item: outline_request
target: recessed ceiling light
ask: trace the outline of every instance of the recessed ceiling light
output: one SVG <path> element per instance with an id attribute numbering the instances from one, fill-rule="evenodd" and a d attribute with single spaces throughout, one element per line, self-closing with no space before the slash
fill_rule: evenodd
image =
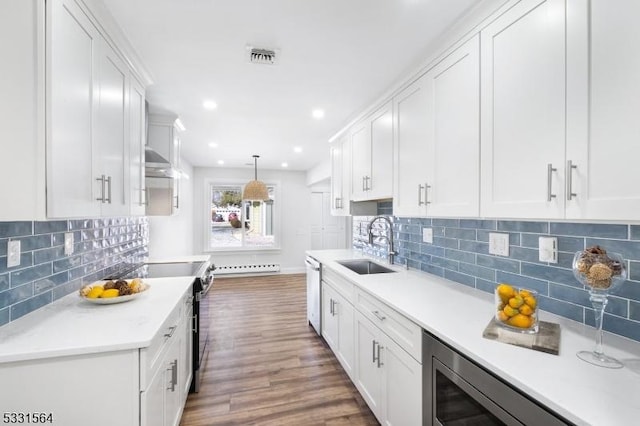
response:
<path id="1" fill-rule="evenodd" d="M 297 146 L 293 148 L 293 151 L 296 153 L 301 153 L 303 151 L 302 147 Z"/>
<path id="2" fill-rule="evenodd" d="M 320 109 L 316 109 L 312 111 L 312 114 L 313 118 L 320 119 L 322 119 L 323 118 L 325 114 L 324 110 Z"/>
<path id="3" fill-rule="evenodd" d="M 280 165 L 284 168 L 288 167 L 288 163 L 284 162 Z"/>
<path id="4" fill-rule="evenodd" d="M 218 160 L 217 163 L 219 165 L 224 165 L 224 161 L 222 160 Z"/>
<path id="5" fill-rule="evenodd" d="M 203 103 L 203 107 L 208 110 L 213 110 L 217 108 L 217 103 L 211 100 L 205 100 Z"/>
<path id="6" fill-rule="evenodd" d="M 218 146 L 218 144 L 214 142 L 211 142 L 207 145 L 212 148 L 217 148 Z"/>

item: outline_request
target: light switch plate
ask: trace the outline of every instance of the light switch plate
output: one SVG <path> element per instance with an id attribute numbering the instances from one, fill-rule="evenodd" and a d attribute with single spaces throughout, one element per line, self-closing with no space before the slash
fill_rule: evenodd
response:
<path id="1" fill-rule="evenodd" d="M 509 233 L 489 233 L 489 253 L 502 256 L 509 256 Z"/>
<path id="2" fill-rule="evenodd" d="M 433 244 L 433 228 L 423 228 L 422 232 L 423 236 L 422 237 L 422 241 L 426 243 Z"/>
<path id="3" fill-rule="evenodd" d="M 19 266 L 20 264 L 21 245 L 20 240 L 8 240 L 7 257 L 7 267 L 9 268 Z"/>
<path id="4" fill-rule="evenodd" d="M 64 234 L 64 254 L 67 256 L 72 255 L 74 251 L 74 234 L 71 232 L 69 232 Z"/>
<path id="5" fill-rule="evenodd" d="M 559 262 L 558 261 L 557 237 L 539 237 L 539 261 L 544 262 L 555 263 Z"/>

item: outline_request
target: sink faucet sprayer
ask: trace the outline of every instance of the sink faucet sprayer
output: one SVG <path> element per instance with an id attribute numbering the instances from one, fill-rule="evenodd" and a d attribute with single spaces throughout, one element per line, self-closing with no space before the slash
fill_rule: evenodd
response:
<path id="1" fill-rule="evenodd" d="M 378 237 L 387 241 L 388 245 L 388 260 L 390 264 L 394 264 L 394 258 L 398 253 L 394 250 L 393 233 L 392 223 L 390 219 L 386 216 L 375 216 L 369 223 L 367 227 L 368 237 L 368 241 L 370 245 L 374 245 L 374 237 L 372 229 L 374 222 L 380 219 L 386 221 L 388 225 L 387 230 L 387 235 L 379 235 Z"/>

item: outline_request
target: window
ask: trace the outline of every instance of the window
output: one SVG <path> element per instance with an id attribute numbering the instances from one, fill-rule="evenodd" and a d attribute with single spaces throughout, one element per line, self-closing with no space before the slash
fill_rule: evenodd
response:
<path id="1" fill-rule="evenodd" d="M 277 186 L 268 184 L 269 201 L 248 201 L 242 200 L 243 185 L 239 184 L 224 184 L 210 183 L 208 192 L 210 215 L 208 238 L 208 249 L 215 250 L 273 249 L 277 247 L 275 217 L 276 192 Z"/>

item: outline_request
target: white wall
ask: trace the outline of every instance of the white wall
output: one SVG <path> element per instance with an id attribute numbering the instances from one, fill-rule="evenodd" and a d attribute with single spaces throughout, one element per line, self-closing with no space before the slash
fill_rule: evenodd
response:
<path id="1" fill-rule="evenodd" d="M 307 171 L 306 175 L 306 179 L 307 185 L 313 185 L 331 178 L 331 164 L 329 144 L 327 144 L 326 151 L 326 157 L 322 161 L 312 168 Z"/>
<path id="2" fill-rule="evenodd" d="M 194 226 L 194 253 L 200 253 L 211 254 L 213 262 L 217 265 L 240 265 L 256 263 L 280 263 L 282 272 L 287 273 L 305 272 L 304 264 L 305 250 L 310 249 L 310 220 L 308 209 L 311 203 L 311 191 L 306 185 L 306 172 L 275 170 L 258 170 L 258 178 L 268 184 L 279 184 L 279 194 L 276 208 L 280 213 L 280 249 L 276 250 L 236 251 L 205 251 L 205 236 L 209 228 L 210 214 L 209 209 L 204 207 L 208 196 L 208 181 L 213 180 L 223 181 L 232 179 L 242 182 L 247 182 L 253 179 L 253 170 L 248 168 L 194 168 L 193 184 L 194 192 L 194 214 L 193 218 Z"/>
<path id="3" fill-rule="evenodd" d="M 181 179 L 179 192 L 180 196 L 180 207 L 177 213 L 172 216 L 148 216 L 149 224 L 149 256 L 153 259 L 160 259 L 185 255 L 201 254 L 194 250 L 194 224 L 193 220 L 194 216 L 194 170 L 192 166 L 181 158 L 181 169 L 189 175 L 189 179 Z"/>

